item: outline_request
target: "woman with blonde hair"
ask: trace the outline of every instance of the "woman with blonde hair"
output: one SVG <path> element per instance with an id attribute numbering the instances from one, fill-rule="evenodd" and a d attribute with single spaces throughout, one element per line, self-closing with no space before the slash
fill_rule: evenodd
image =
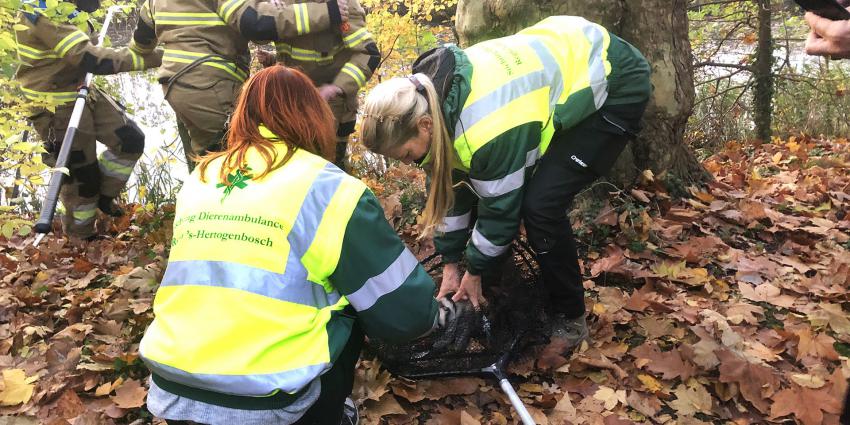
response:
<path id="1" fill-rule="evenodd" d="M 476 306 L 483 302 L 480 275 L 506 253 L 522 221 L 541 268 L 553 319 L 551 334 L 568 351 L 588 337 L 581 272 L 567 212 L 575 195 L 609 170 L 628 141 L 634 138 L 651 91 L 649 64 L 639 51 L 604 28 L 579 17 L 552 16 L 512 36 L 486 41 L 462 50 L 450 44 L 424 53 L 413 65 L 414 76 L 393 79 L 378 85 L 366 96 L 361 139 L 370 150 L 408 163 L 421 162 L 430 176 L 428 199 L 423 215 L 426 236 L 436 232 L 435 244 L 444 261 L 443 276 L 438 298 L 455 291 L 454 300 L 468 299 Z M 458 263 L 466 258 L 466 270 L 461 279 Z"/>
<path id="2" fill-rule="evenodd" d="M 365 185 L 333 165 L 335 138 L 333 115 L 308 78 L 297 70 L 278 65 L 260 71 L 246 82 L 235 108 L 225 150 L 204 156 L 179 193 L 168 265 L 154 302 L 155 317 L 140 343 L 140 354 L 152 373 L 147 408 L 170 424 L 357 424 L 357 415 L 349 396 L 364 334 L 393 342 L 407 341 L 439 328 L 442 338 L 451 337 L 448 325 L 460 311 L 451 303 L 434 301 L 434 283 L 386 221 L 378 201 Z"/>

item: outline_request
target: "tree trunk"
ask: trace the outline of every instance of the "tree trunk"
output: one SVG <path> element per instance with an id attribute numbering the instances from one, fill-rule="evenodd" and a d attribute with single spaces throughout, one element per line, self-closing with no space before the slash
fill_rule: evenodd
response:
<path id="1" fill-rule="evenodd" d="M 774 91 L 774 77 L 772 72 L 773 62 L 774 43 L 771 24 L 772 19 L 771 0 L 755 0 L 758 10 L 758 43 L 754 68 L 755 85 L 754 90 L 754 117 L 756 137 L 764 141 L 769 142 L 771 138 L 772 110 L 772 102 Z"/>
<path id="2" fill-rule="evenodd" d="M 611 174 L 610 179 L 616 185 L 623 186 L 632 185 L 642 170 L 649 169 L 656 175 L 686 182 L 704 181 L 708 175 L 683 141 L 685 127 L 694 102 L 694 88 L 690 44 L 688 39 L 687 0 L 458 0 L 457 27 L 463 46 L 483 40 L 512 34 L 548 16 L 560 14 L 581 16 L 604 26 L 639 49 L 652 64 L 654 93 L 645 115 L 644 129 L 636 142 L 626 149 Z"/>

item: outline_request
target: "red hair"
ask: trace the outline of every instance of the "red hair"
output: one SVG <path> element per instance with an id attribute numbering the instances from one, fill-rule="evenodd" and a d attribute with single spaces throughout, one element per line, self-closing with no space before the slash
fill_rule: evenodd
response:
<path id="1" fill-rule="evenodd" d="M 260 178 L 285 164 L 298 148 L 332 161 L 334 156 L 335 134 L 333 114 L 325 101 L 321 98 L 312 81 L 300 71 L 280 65 L 274 65 L 258 72 L 248 79 L 243 86 L 230 121 L 225 151 L 208 153 L 199 160 L 200 176 L 204 182 L 206 169 L 214 159 L 225 157 L 219 175 L 220 182 L 229 185 L 227 176 L 237 170 L 246 171 L 246 153 L 252 148 L 258 150 L 267 164 L 264 170 L 252 170 L 253 178 Z M 262 124 L 281 139 L 272 141 L 262 136 L 259 129 Z M 286 144 L 289 152 L 279 160 L 277 151 L 274 147 L 274 142 Z"/>

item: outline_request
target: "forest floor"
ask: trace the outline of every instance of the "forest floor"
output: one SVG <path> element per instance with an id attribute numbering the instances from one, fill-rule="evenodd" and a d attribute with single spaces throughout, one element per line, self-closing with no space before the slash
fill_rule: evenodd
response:
<path id="1" fill-rule="evenodd" d="M 807 425 L 836 424 L 850 373 L 850 202 L 850 143 L 846 140 L 823 140 L 798 137 L 757 146 L 732 142 L 702 164 L 717 180 L 704 188 L 679 188 L 646 171 L 639 187 L 623 191 L 612 188 L 607 198 L 573 218 L 582 247 L 592 341 L 567 360 L 538 347 L 527 350 L 511 367 L 513 383 L 538 424 L 721 423 L 779 423 L 793 421 Z M 70 247 L 64 239 L 48 238 L 38 249 L 31 247 L 31 237 L 0 238 L 0 425 L 149 423 L 153 420 L 144 407 L 147 374 L 138 357 L 138 341 L 152 317 L 152 299 L 166 262 L 174 208 L 132 208 L 134 213 L 103 225 L 110 238 L 79 248 Z M 362 359 L 354 389 L 365 424 L 516 424 L 517 418 L 495 381 L 476 377 L 412 381 L 391 376 L 375 359 Z M 408 184 L 402 194 L 396 181 L 410 181 L 413 172 L 401 168 L 370 184 L 382 200 L 388 216 L 408 239 L 413 229 L 401 205 L 410 205 Z M 414 245 L 421 259 L 428 249 Z"/>

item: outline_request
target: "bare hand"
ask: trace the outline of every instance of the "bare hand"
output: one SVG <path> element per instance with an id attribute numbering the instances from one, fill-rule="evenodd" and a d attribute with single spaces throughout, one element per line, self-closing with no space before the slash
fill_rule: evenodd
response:
<path id="1" fill-rule="evenodd" d="M 806 52 L 811 55 L 828 56 L 834 58 L 850 58 L 850 20 L 835 21 L 821 17 L 811 12 L 807 12 L 805 16 L 806 21 L 812 29 L 806 44 Z"/>
<path id="2" fill-rule="evenodd" d="M 339 9 L 342 22 L 347 22 L 349 18 L 349 6 L 348 1 L 350 0 L 336 0 Z"/>
<path id="3" fill-rule="evenodd" d="M 276 62 L 276 54 L 262 49 L 258 49 L 256 56 L 259 63 L 264 67 L 268 67 L 274 65 Z"/>
<path id="4" fill-rule="evenodd" d="M 481 280 L 481 276 L 471 274 L 467 271 L 462 278 L 460 286 L 456 293 L 452 299 L 455 303 L 462 300 L 468 300 L 476 310 L 480 308 L 480 306 L 486 304 L 487 300 L 483 297 Z"/>
<path id="5" fill-rule="evenodd" d="M 319 93 L 322 98 L 326 101 L 330 101 L 343 93 L 342 89 L 335 85 L 331 84 L 326 84 L 319 87 L 318 88 Z"/>
<path id="6" fill-rule="evenodd" d="M 445 297 L 450 293 L 456 292 L 459 288 L 461 283 L 461 275 L 457 263 L 448 263 L 443 266 L 442 280 L 438 294 L 436 298 L 441 299 Z"/>

